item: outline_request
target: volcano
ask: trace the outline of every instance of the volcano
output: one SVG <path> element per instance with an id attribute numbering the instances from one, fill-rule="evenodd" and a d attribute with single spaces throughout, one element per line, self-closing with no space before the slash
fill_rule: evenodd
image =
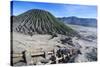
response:
<path id="1" fill-rule="evenodd" d="M 13 24 L 13 29 L 11 30 L 25 34 L 31 35 L 38 34 L 57 34 L 68 35 L 69 33 L 69 35 L 77 33 L 73 30 L 73 29 L 66 25 L 62 22 L 55 18 L 57 17 L 53 16 L 50 12 L 44 10 L 38 9 L 33 9 L 29 10 L 17 16 L 14 16 L 12 17 L 13 21 L 12 20 Z"/>

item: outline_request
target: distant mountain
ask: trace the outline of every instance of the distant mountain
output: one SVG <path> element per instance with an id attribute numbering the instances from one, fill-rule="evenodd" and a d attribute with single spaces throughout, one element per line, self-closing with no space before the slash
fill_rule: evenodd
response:
<path id="1" fill-rule="evenodd" d="M 26 12 L 21 14 L 17 16 L 12 16 L 12 21 L 13 27 L 12 25 L 13 29 L 11 30 L 18 32 L 31 35 L 36 34 L 55 34 L 56 33 L 65 35 L 68 34 L 70 35 L 73 34 L 75 35 L 76 31 L 73 30 L 73 29 L 66 25 L 62 22 L 61 22 L 49 12 L 44 10 L 36 9 L 31 9 L 33 10 L 26 11 Z"/>
<path id="2" fill-rule="evenodd" d="M 88 26 L 93 27 L 97 27 L 97 20 L 92 18 L 80 18 L 72 16 L 73 17 L 65 17 L 59 18 L 57 19 L 65 23 L 77 25 Z"/>

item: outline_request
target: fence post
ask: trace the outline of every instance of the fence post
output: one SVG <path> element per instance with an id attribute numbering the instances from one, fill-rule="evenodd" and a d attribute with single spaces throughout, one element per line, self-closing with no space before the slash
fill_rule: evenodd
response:
<path id="1" fill-rule="evenodd" d="M 24 58 L 28 66 L 29 65 L 33 64 L 33 59 L 32 61 L 31 53 L 29 51 L 25 51 L 24 53 L 24 57 L 26 58 Z"/>
<path id="2" fill-rule="evenodd" d="M 54 48 L 53 52 L 56 59 L 55 61 L 56 63 L 57 64 L 59 60 L 57 58 L 56 54 L 57 50 L 55 49 Z"/>
<path id="3" fill-rule="evenodd" d="M 44 56 L 46 60 L 48 56 L 48 52 L 44 51 Z"/>

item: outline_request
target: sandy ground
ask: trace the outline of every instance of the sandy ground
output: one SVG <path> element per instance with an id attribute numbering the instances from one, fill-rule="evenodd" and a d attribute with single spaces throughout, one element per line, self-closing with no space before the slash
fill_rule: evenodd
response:
<path id="1" fill-rule="evenodd" d="M 50 35 L 43 35 L 37 34 L 32 36 L 21 34 L 22 33 L 13 32 L 13 41 L 12 39 L 13 45 L 12 43 L 13 47 L 13 53 L 21 53 L 26 50 L 29 51 L 34 52 L 49 51 L 53 50 L 54 49 L 58 47 L 56 46 L 61 46 L 63 47 L 70 48 L 73 47 L 67 44 L 62 44 L 60 40 L 61 39 L 67 36 L 58 35 L 60 36 L 52 38 L 52 36 Z M 93 56 L 91 57 L 96 57 L 97 49 L 96 51 L 97 47 L 97 28 L 89 27 L 80 26 L 76 25 L 68 25 L 80 33 L 80 35 L 84 38 L 78 39 L 77 37 L 73 37 L 72 39 L 74 46 L 75 44 L 74 48 L 76 48 L 80 49 L 82 54 L 80 54 L 75 58 L 74 62 L 83 62 L 94 61 L 90 59 L 92 58 L 87 58 L 87 53 L 92 53 Z M 96 50 L 95 53 L 91 51 L 95 50 L 94 49 Z"/>
<path id="2" fill-rule="evenodd" d="M 56 48 L 57 45 L 65 46 L 63 44 L 59 43 L 58 44 L 59 38 L 59 37 L 51 39 L 52 36 L 50 35 L 39 35 L 39 34 L 31 36 L 25 35 L 18 33 L 14 32 L 13 35 L 13 49 L 14 53 L 20 53 L 25 50 L 31 51 L 35 52 L 33 51 L 46 51 L 44 50 L 49 51 L 55 48 Z"/>
<path id="3" fill-rule="evenodd" d="M 95 54 L 97 54 L 97 28 L 93 27 L 87 27 L 76 25 L 68 25 L 70 26 L 74 29 L 78 31 L 83 38 L 84 39 L 78 39 L 76 42 L 80 43 L 78 44 L 83 48 L 80 49 L 82 53 L 83 54 L 79 55 L 78 56 L 75 60 L 75 62 L 83 62 L 94 61 L 86 57 L 87 52 L 88 53 L 91 53 L 96 56 Z M 96 53 L 91 52 L 93 51 L 91 50 L 96 49 Z M 74 41 L 74 40 L 73 39 L 73 41 Z M 93 55 L 93 57 L 94 57 L 94 56 Z"/>

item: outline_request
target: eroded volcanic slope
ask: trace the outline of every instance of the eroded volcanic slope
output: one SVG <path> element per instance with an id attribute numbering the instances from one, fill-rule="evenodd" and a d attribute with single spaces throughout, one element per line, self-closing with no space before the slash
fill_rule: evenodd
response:
<path id="1" fill-rule="evenodd" d="M 74 30 L 67 26 L 63 23 L 61 22 L 49 12 L 44 10 L 36 9 L 32 9 L 28 11 L 17 16 L 13 16 L 12 19 L 13 19 L 12 23 L 13 25 L 12 30 L 18 32 L 25 34 L 33 35 L 34 34 L 54 34 L 54 33 L 66 35 L 67 34 L 71 35 L 76 33 Z"/>

